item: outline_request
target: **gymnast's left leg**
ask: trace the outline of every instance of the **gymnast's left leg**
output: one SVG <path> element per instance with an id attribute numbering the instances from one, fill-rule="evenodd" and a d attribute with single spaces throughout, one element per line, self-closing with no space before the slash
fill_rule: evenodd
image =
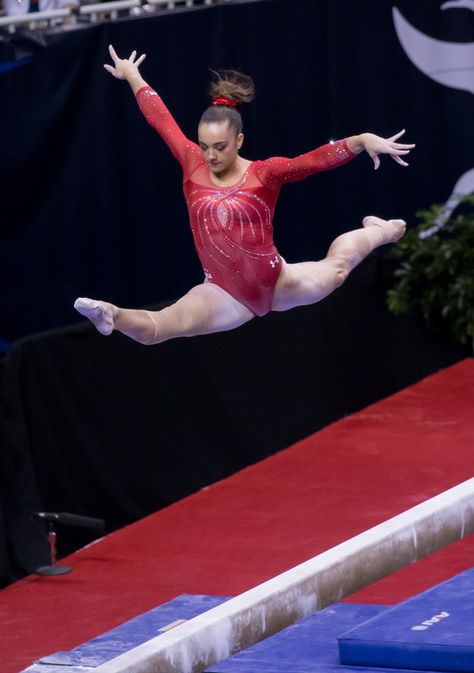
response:
<path id="1" fill-rule="evenodd" d="M 272 310 L 283 311 L 296 307 L 316 303 L 327 296 L 343 283 L 351 271 L 372 251 L 379 246 L 397 241 L 405 232 L 406 226 L 404 220 L 385 220 L 371 215 L 363 219 L 363 228 L 348 232 L 338 237 L 331 245 L 325 259 L 318 262 L 306 262 L 294 264 L 286 264 L 283 268 L 275 288 L 272 306 Z"/>
<path id="2" fill-rule="evenodd" d="M 254 314 L 245 306 L 217 285 L 205 282 L 193 288 L 175 303 L 159 311 L 151 311 L 121 308 L 107 302 L 85 298 L 78 298 L 74 305 L 77 310 L 91 321 L 99 332 L 108 336 L 115 330 L 144 345 L 155 345 L 176 337 L 195 336 L 230 330 L 235 328 L 254 318 Z"/>

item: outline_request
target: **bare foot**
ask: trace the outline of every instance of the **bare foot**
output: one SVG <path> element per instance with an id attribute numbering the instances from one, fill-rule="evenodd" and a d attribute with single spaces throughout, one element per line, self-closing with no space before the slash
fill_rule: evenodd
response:
<path id="1" fill-rule="evenodd" d="M 117 307 L 109 303 L 98 300 L 94 300 L 80 297 L 74 302 L 74 308 L 82 315 L 88 318 L 94 325 L 99 332 L 104 335 L 110 335 L 114 328 L 114 319 L 118 311 Z"/>
<path id="2" fill-rule="evenodd" d="M 377 226 L 383 230 L 386 236 L 386 243 L 396 242 L 405 234 L 406 228 L 406 224 L 404 220 L 396 219 L 384 220 L 375 216 L 368 216 L 363 219 L 362 223 L 364 227 Z"/>

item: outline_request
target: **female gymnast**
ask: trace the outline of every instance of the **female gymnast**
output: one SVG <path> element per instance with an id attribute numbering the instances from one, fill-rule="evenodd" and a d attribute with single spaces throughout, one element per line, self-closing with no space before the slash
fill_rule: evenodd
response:
<path id="1" fill-rule="evenodd" d="M 109 49 L 113 64 L 103 66 L 115 77 L 128 82 L 146 119 L 161 136 L 183 168 L 183 187 L 196 249 L 203 267 L 205 279 L 174 304 L 159 311 L 124 309 L 103 301 L 79 297 L 73 305 L 80 313 L 90 319 L 100 333 L 106 335 L 116 330 L 145 345 L 157 344 L 176 337 L 200 335 L 233 329 L 270 311 L 282 311 L 320 301 L 343 283 L 352 269 L 377 247 L 397 240 L 405 233 L 405 222 L 401 220 L 385 220 L 372 216 L 364 218 L 362 228 L 341 235 L 332 243 L 324 260 L 287 264 L 273 245 L 272 217 L 280 189 L 284 183 L 300 180 L 318 171 L 335 168 L 346 163 L 365 150 L 379 168 L 379 154 L 387 154 L 404 167 L 408 165 L 402 158 L 415 145 L 396 143 L 404 130 L 386 140 L 371 133 L 364 133 L 329 144 L 292 159 L 275 157 L 262 161 L 247 161 L 239 153 L 243 143 L 242 122 L 236 104 L 253 100 L 254 88 L 250 78 L 236 71 L 221 71 L 211 86 L 212 104 L 202 115 L 198 128 L 198 145 L 186 138 L 158 95 L 141 77 L 139 67 L 145 58 L 134 51 L 128 59 L 120 59 L 111 45 Z"/>

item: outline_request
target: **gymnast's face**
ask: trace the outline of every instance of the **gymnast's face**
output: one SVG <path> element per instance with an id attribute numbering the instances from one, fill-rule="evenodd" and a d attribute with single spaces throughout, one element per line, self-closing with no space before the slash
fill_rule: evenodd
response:
<path id="1" fill-rule="evenodd" d="M 210 172 L 217 175 L 224 173 L 233 166 L 236 160 L 244 138 L 243 133 L 236 135 L 235 131 L 230 127 L 227 121 L 219 122 L 203 123 L 199 125 L 198 132 L 199 144 L 201 148 L 203 155 L 209 167 Z"/>

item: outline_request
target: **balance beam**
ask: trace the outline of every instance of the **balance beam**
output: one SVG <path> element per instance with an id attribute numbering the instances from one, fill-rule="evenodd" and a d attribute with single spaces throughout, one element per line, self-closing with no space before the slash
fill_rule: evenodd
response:
<path id="1" fill-rule="evenodd" d="M 96 668 L 96 673 L 200 673 L 208 667 L 236 653 L 404 567 L 474 532 L 474 477 L 372 528 L 208 611 Z"/>

